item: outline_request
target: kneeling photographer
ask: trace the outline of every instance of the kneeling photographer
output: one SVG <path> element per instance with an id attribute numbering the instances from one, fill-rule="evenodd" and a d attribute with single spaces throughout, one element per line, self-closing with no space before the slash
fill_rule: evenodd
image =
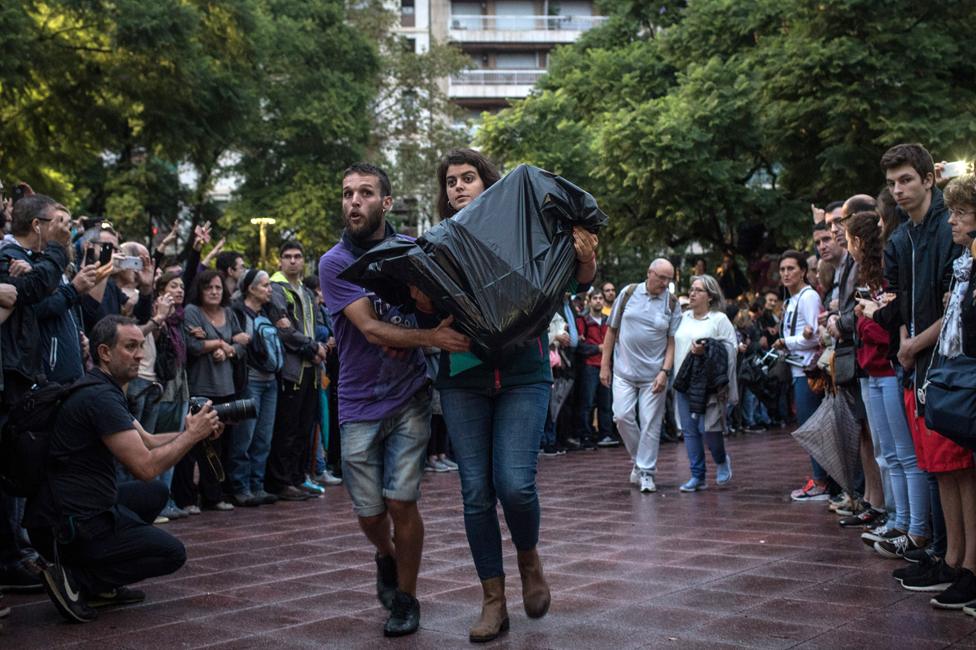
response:
<path id="1" fill-rule="evenodd" d="M 112 314 L 99 321 L 92 330 L 91 347 L 97 365 L 74 387 L 61 406 L 50 438 L 46 476 L 37 495 L 29 499 L 24 522 L 34 543 L 46 561 L 42 576 L 49 595 L 61 614 L 70 621 L 87 622 L 96 618 L 95 607 L 142 602 L 144 594 L 125 586 L 147 578 L 172 573 L 185 564 L 185 550 L 179 539 L 151 525 L 168 500 L 166 485 L 152 479 L 177 462 L 200 441 L 221 435 L 222 429 L 217 413 L 207 403 L 197 413 L 188 415 L 184 432 L 149 435 L 130 413 L 123 387 L 136 376 L 143 353 L 144 335 L 133 319 Z M 120 483 L 116 480 L 115 458 L 140 480 Z"/>

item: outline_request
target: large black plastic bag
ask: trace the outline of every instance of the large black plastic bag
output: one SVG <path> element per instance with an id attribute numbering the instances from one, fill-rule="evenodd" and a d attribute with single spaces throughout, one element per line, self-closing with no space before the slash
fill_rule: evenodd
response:
<path id="1" fill-rule="evenodd" d="M 340 274 L 341 278 L 365 287 L 393 305 L 412 305 L 408 285 L 414 285 L 430 297 L 438 311 L 455 316 L 455 328 L 473 339 L 473 351 L 483 358 L 538 336 L 546 329 L 574 275 L 576 263 L 571 229 L 575 224 L 597 233 L 609 220 L 589 194 L 563 178 L 532 166 L 520 165 L 449 220 L 445 220 L 413 242 L 392 239 L 373 248 Z"/>

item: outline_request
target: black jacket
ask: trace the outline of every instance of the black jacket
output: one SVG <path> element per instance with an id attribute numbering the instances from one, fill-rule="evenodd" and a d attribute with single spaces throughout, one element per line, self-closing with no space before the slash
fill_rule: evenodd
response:
<path id="1" fill-rule="evenodd" d="M 16 259 L 25 259 L 27 255 L 23 248 L 16 244 L 7 244 L 0 253 L 0 281 L 15 286 L 18 292 L 17 302 L 10 317 L 0 328 L 0 345 L 4 380 L 2 386 L 4 403 L 9 405 L 15 402 L 30 386 L 43 378 L 43 371 L 40 347 L 41 339 L 35 306 L 59 287 L 68 259 L 66 248 L 55 242 L 49 242 L 42 254 L 31 256 L 32 270 L 21 277 L 12 277 L 8 275 L 9 261 Z M 17 380 L 15 385 L 8 383 L 13 377 Z"/>
<path id="2" fill-rule="evenodd" d="M 723 340 L 705 339 L 705 353 L 701 355 L 688 354 L 685 359 L 674 381 L 673 388 L 684 394 L 688 400 L 690 412 L 700 414 L 705 413 L 709 397 L 728 384 L 728 359 L 729 353 Z"/>
<path id="3" fill-rule="evenodd" d="M 896 294 L 898 324 L 907 326 L 911 335 L 914 323 L 914 335 L 918 335 L 942 317 L 944 311 L 943 296 L 949 289 L 952 277 L 952 264 L 962 253 L 962 248 L 953 242 L 942 191 L 934 187 L 930 207 L 921 224 L 916 225 L 909 219 L 900 225 L 890 236 L 884 251 L 884 273 L 888 291 Z M 916 356 L 914 374 L 914 384 L 919 386 L 931 362 L 934 347 Z"/>

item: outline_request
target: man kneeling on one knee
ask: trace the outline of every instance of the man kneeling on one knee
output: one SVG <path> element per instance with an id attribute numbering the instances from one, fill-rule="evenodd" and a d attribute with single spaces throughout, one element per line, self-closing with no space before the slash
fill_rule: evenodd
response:
<path id="1" fill-rule="evenodd" d="M 96 618 L 96 607 L 136 603 L 145 599 L 144 593 L 125 587 L 142 579 L 173 573 L 186 562 L 185 546 L 173 536 L 151 525 L 168 501 L 168 488 L 155 478 L 182 458 L 199 440 L 219 436 L 223 428 L 210 405 L 187 417 L 184 432 L 149 435 L 130 413 L 125 394 L 126 384 L 136 377 L 143 354 L 144 335 L 133 319 L 111 314 L 94 326 L 89 343 L 96 365 L 86 376 L 93 382 L 72 392 L 58 411 L 55 428 L 51 436 L 47 477 L 39 493 L 28 501 L 24 523 L 34 544 L 46 560 L 43 575 L 46 590 L 61 614 L 70 621 L 87 622 Z M 118 460 L 138 481 L 117 483 L 114 461 Z"/>

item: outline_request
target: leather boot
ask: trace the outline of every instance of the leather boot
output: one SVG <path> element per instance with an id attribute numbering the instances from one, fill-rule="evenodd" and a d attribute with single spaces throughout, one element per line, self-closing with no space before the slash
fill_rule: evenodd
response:
<path id="1" fill-rule="evenodd" d="M 547 613 L 551 600 L 549 587 L 543 575 L 541 562 L 536 548 L 526 551 L 517 551 L 517 558 L 518 566 L 522 582 L 523 603 L 526 614 L 531 618 L 541 618 Z"/>
<path id="2" fill-rule="evenodd" d="M 476 643 L 491 641 L 509 629 L 509 620 L 504 589 L 504 576 L 482 580 L 483 594 L 483 604 L 480 617 L 469 631 L 469 641 Z"/>

